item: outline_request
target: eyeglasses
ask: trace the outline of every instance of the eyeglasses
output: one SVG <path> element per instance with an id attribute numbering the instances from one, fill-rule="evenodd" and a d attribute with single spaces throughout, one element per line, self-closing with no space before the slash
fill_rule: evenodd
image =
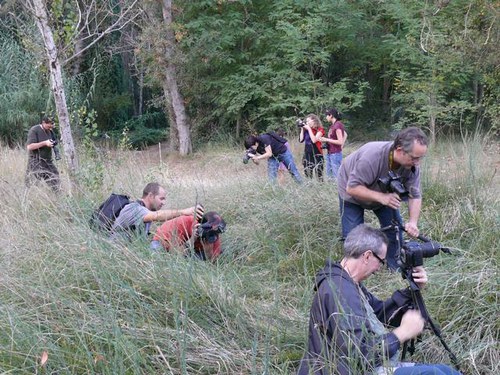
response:
<path id="1" fill-rule="evenodd" d="M 410 153 L 405 151 L 406 154 L 410 157 L 413 162 L 416 162 L 422 160 L 425 156 L 426 155 L 418 156 L 419 157 L 415 156 L 414 156 Z"/>
<path id="2" fill-rule="evenodd" d="M 386 259 L 383 259 L 378 256 L 375 252 L 371 251 L 371 252 L 382 265 L 383 266 L 385 266 L 386 262 Z"/>

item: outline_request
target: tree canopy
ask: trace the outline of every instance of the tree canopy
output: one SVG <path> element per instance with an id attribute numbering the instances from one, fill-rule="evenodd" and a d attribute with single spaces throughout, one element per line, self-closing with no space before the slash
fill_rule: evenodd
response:
<path id="1" fill-rule="evenodd" d="M 295 0 L 229 0 L 171 1 L 171 22 L 162 15 L 162 1 L 55 0 L 44 2 L 62 65 L 70 122 L 77 137 L 85 131 L 86 118 L 81 113 L 92 113 L 99 133 L 120 134 L 127 128 L 136 147 L 167 139 L 169 133 L 176 137 L 178 116 L 169 98 L 168 69 L 175 68 L 175 80 L 186 114 L 185 122 L 194 146 L 221 133 L 239 138 L 248 133 L 279 127 L 292 128 L 295 118 L 312 112 L 320 114 L 328 107 L 337 107 L 346 116 L 346 123 L 354 137 L 380 136 L 411 123 L 428 129 L 432 137 L 479 127 L 498 131 L 498 26 L 498 5 L 488 0 L 421 1 L 415 0 L 376 1 L 360 0 L 317 1 Z M 17 0 L 11 0 L 0 6 L 1 54 L 0 108 L 5 115 L 0 119 L 0 137 L 9 144 L 23 143 L 26 129 L 39 119 L 41 112 L 55 112 L 42 40 L 35 26 L 35 18 Z"/>

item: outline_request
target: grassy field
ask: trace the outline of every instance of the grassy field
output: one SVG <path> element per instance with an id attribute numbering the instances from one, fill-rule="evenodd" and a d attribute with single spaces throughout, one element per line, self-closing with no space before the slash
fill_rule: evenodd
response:
<path id="1" fill-rule="evenodd" d="M 335 184 L 311 181 L 299 187 L 288 176 L 283 186 L 268 186 L 265 166 L 244 165 L 241 161 L 243 149 L 209 146 L 184 160 L 162 154 L 154 148 L 146 152 L 121 152 L 82 161 L 81 186 L 69 192 L 66 172 L 61 171 L 66 193 L 57 198 L 42 184 L 27 191 L 23 185 L 26 156 L 25 151 L 0 148 L 0 374 L 293 374 L 305 348 L 309 307 L 312 299 L 313 277 L 327 257 L 340 259 L 338 199 Z M 472 135 L 459 140 L 442 141 L 431 149 L 423 164 L 424 203 L 420 226 L 422 233 L 453 249 L 453 255 L 440 254 L 425 261 L 431 279 L 423 295 L 432 318 L 442 328 L 444 339 L 458 357 L 465 374 L 500 374 L 498 284 L 499 234 L 499 144 Z M 223 240 L 224 254 L 216 265 L 168 254 L 151 254 L 145 244 L 135 243 L 126 247 L 112 243 L 88 227 L 90 212 L 113 191 L 139 197 L 145 183 L 157 180 L 167 188 L 168 208 L 188 207 L 201 202 L 207 210 L 219 210 L 229 226 Z M 449 363 L 448 355 L 434 335 L 427 331 L 411 360 Z M 367 283 L 381 297 L 406 284 L 400 275 L 381 272 Z M 293 144 L 296 161 L 300 160 L 301 146 Z M 374 216 L 368 215 L 369 222 L 376 223 Z M 360 145 L 349 145 L 348 152 Z"/>

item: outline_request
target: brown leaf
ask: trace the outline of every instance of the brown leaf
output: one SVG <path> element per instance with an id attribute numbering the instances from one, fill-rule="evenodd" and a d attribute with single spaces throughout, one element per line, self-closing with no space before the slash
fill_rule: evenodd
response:
<path id="1" fill-rule="evenodd" d="M 99 354 L 95 355 L 94 359 L 94 363 L 97 364 L 99 362 L 106 362 L 105 357 L 103 355 Z"/>
<path id="2" fill-rule="evenodd" d="M 45 365 L 48 360 L 48 353 L 47 351 L 43 351 L 41 355 L 40 361 L 40 365 L 42 366 L 46 366 Z"/>

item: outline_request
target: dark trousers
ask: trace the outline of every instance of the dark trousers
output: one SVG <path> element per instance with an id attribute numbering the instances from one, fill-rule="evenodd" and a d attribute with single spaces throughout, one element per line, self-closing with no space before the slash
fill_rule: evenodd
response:
<path id="1" fill-rule="evenodd" d="M 306 144 L 305 146 L 303 158 L 304 173 L 307 178 L 313 178 L 315 171 L 319 181 L 323 181 L 323 155 L 318 153 L 316 146 L 312 144 L 308 145 Z"/>
<path id="2" fill-rule="evenodd" d="M 349 233 L 353 229 L 360 224 L 364 223 L 364 213 L 365 209 L 356 204 L 345 201 L 339 196 L 342 231 L 342 237 L 345 238 Z M 400 256 L 400 245 L 402 245 L 403 237 L 401 228 L 399 231 L 399 237 L 396 229 L 392 229 L 385 231 L 385 233 L 389 241 L 386 258 L 388 268 L 394 270 L 398 268 L 398 263 Z M 395 210 L 386 206 L 383 206 L 373 211 L 377 217 L 382 228 L 392 225 L 392 221 L 396 220 L 400 229 L 402 226 L 402 219 L 399 210 Z"/>
<path id="3" fill-rule="evenodd" d="M 51 160 L 39 159 L 41 160 L 29 160 L 25 180 L 26 186 L 29 187 L 32 185 L 35 180 L 44 180 L 54 191 L 59 192 L 60 190 L 60 182 L 59 173 L 57 169 Z"/>

